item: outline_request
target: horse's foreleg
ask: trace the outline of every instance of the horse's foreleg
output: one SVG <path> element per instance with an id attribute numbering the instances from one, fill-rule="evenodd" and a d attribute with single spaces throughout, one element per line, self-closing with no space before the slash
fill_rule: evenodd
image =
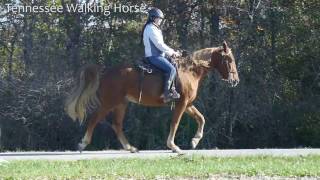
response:
<path id="1" fill-rule="evenodd" d="M 167 146 L 174 152 L 181 153 L 181 149 L 177 146 L 175 145 L 174 140 L 176 132 L 180 122 L 182 116 L 186 108 L 187 103 L 183 102 L 179 102 L 181 103 L 178 103 L 174 111 L 173 117 L 171 122 L 170 131 L 167 141 Z"/>
<path id="2" fill-rule="evenodd" d="M 134 147 L 130 145 L 127 139 L 124 134 L 123 129 L 123 122 L 127 105 L 127 103 L 124 103 L 118 106 L 114 109 L 114 118 L 113 120 L 112 127 L 114 130 L 118 138 L 124 149 L 129 151 L 133 153 L 136 152 L 138 152 L 137 148 Z"/>
<path id="3" fill-rule="evenodd" d="M 198 110 L 195 106 L 191 106 L 186 109 L 186 113 L 188 114 L 195 119 L 198 125 L 198 128 L 196 133 L 194 137 L 193 139 L 192 137 L 191 145 L 193 149 L 195 149 L 201 139 L 202 139 L 203 135 L 203 131 L 205 123 L 205 119 L 204 117 Z"/>
<path id="4" fill-rule="evenodd" d="M 92 136 L 94 129 L 99 121 L 100 121 L 109 113 L 110 109 L 111 108 L 105 109 L 107 108 L 99 108 L 92 116 L 89 120 L 88 123 L 87 129 L 85 135 L 80 143 L 79 142 L 78 148 L 80 152 L 84 149 L 85 149 L 86 146 L 91 143 Z"/>

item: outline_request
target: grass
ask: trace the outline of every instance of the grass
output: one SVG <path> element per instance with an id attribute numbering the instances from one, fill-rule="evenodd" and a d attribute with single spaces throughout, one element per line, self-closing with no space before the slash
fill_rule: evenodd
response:
<path id="1" fill-rule="evenodd" d="M 124 178 L 153 179 L 159 177 L 165 178 L 180 177 L 207 178 L 212 175 L 219 174 L 241 175 L 252 176 L 264 175 L 269 176 L 279 176 L 294 177 L 311 176 L 313 177 L 320 176 L 320 156 L 280 157 L 263 156 L 245 157 L 221 157 L 223 158 L 213 157 L 194 156 L 190 157 L 179 157 L 167 158 L 145 159 L 121 159 L 99 160 L 62 161 L 13 161 L 5 165 L 0 166 L 0 179 L 81 179 L 96 178 L 111 179 Z"/>

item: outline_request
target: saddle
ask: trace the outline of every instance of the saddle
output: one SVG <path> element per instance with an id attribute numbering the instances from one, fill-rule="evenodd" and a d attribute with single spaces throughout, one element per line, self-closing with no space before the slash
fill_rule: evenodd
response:
<path id="1" fill-rule="evenodd" d="M 145 75 L 159 74 L 163 74 L 163 71 L 159 69 L 155 66 L 150 63 L 148 59 L 144 57 L 145 58 L 143 58 L 135 63 L 138 70 L 139 72 L 140 70 L 139 86 L 140 84 L 140 92 L 139 103 L 141 102 L 142 92 L 142 87 L 143 79 Z M 176 84 L 178 84 L 179 77 L 178 72 L 177 74 L 172 84 L 171 89 L 176 88 Z M 177 65 L 172 58 L 167 58 L 170 62 L 176 69 L 177 73 L 178 71 L 178 69 Z"/>
<path id="2" fill-rule="evenodd" d="M 146 57 L 143 58 L 139 61 L 136 62 L 136 64 L 139 70 L 143 72 L 145 74 L 153 74 L 155 72 L 161 72 L 161 70 L 160 70 L 156 67 L 150 63 Z"/>

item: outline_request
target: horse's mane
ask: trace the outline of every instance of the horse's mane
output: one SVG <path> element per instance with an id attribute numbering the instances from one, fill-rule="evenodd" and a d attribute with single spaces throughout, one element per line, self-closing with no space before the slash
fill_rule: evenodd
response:
<path id="1" fill-rule="evenodd" d="M 212 52 L 221 50 L 221 47 L 217 47 L 213 48 L 207 48 L 198 50 L 189 55 L 185 57 L 181 57 L 176 59 L 176 61 L 179 67 L 186 69 L 194 68 L 198 67 L 202 67 L 209 68 L 212 54 Z"/>

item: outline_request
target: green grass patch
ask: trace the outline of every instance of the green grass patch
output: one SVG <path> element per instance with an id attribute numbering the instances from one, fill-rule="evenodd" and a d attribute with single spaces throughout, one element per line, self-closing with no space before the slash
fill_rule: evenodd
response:
<path id="1" fill-rule="evenodd" d="M 243 175 L 252 176 L 262 175 L 271 176 L 284 176 L 289 177 L 314 176 L 312 177 L 320 176 L 320 156 L 278 157 L 265 156 L 245 157 L 209 157 L 197 156 L 185 157 L 181 157 L 146 159 L 121 159 L 99 160 L 62 161 L 13 161 L 5 165 L 0 166 L 0 179 L 17 179 L 15 178 L 30 179 L 38 178 L 45 179 L 77 179 L 100 178 L 115 179 L 120 177 L 125 178 L 151 179 L 159 177 L 164 177 L 168 178 L 177 177 L 186 177 L 207 178 L 211 175 L 218 174 Z"/>

